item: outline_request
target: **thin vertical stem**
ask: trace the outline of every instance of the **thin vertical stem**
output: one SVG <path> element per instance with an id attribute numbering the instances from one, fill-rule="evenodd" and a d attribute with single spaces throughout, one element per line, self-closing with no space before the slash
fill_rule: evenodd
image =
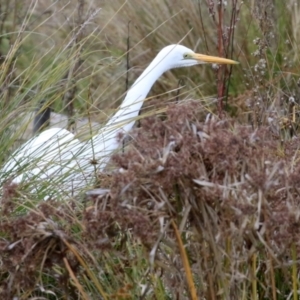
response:
<path id="1" fill-rule="evenodd" d="M 220 66 L 217 72 L 217 86 L 218 106 L 218 113 L 220 118 L 222 117 L 223 107 L 223 100 L 225 88 L 224 84 L 223 75 L 223 70 L 224 70 L 222 66 Z M 223 57 L 224 53 L 223 44 L 223 5 L 222 1 L 219 1 L 218 6 L 218 52 L 220 57 Z"/>
<path id="2" fill-rule="evenodd" d="M 255 252 L 252 257 L 252 277 L 253 275 L 252 282 L 252 298 L 253 300 L 257 300 L 258 299 L 257 290 L 257 280 L 256 276 L 257 260 L 257 255 Z"/>
<path id="3" fill-rule="evenodd" d="M 297 288 L 298 290 L 297 277 L 297 260 L 296 247 L 294 243 L 292 246 L 292 258 L 293 262 L 292 267 L 292 274 L 293 292 L 293 300 L 297 300 L 298 298 L 298 293 Z"/>

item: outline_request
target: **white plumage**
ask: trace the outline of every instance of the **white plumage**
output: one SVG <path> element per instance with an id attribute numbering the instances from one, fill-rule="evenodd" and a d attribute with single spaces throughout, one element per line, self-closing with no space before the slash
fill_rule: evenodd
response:
<path id="1" fill-rule="evenodd" d="M 203 63 L 234 64 L 237 62 L 227 59 L 197 54 L 185 47 L 180 45 L 169 45 L 161 50 L 152 62 L 144 71 L 129 90 L 118 111 L 112 116 L 108 122 L 93 138 L 86 142 L 81 142 L 71 133 L 65 129 L 57 128 L 48 129 L 30 140 L 14 152 L 2 169 L 1 178 L 2 183 L 9 178 L 12 178 L 14 183 L 26 183 L 30 184 L 32 192 L 38 192 L 43 186 L 47 186 L 48 196 L 53 192 L 56 196 L 66 194 L 66 195 L 77 194 L 84 188 L 89 186 L 92 182 L 95 172 L 101 172 L 106 166 L 113 152 L 119 148 L 120 143 L 118 138 L 120 133 L 126 135 L 132 128 L 138 115 L 144 100 L 155 82 L 163 73 L 172 68 L 185 67 Z M 97 165 L 91 163 L 92 160 L 97 161 Z"/>

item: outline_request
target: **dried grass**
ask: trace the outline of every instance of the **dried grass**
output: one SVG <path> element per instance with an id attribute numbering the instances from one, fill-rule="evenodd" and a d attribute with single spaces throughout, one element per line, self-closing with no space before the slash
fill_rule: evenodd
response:
<path id="1" fill-rule="evenodd" d="M 281 1 L 224 1 L 164 1 L 104 1 L 101 12 L 96 1 L 57 1 L 53 6 L 40 1 L 34 7 L 26 2 L 4 2 L 0 9 L 12 12 L 19 10 L 14 23 L 7 22 L 13 16 L 0 13 L 1 46 L 8 41 L 8 49 L 0 48 L 2 72 L 0 82 L 2 94 L 1 109 L 1 161 L 5 159 L 14 142 L 9 131 L 22 111 L 32 110 L 42 98 L 59 111 L 74 100 L 82 113 L 89 116 L 91 112 L 106 120 L 109 105 L 115 107 L 124 90 L 126 39 L 131 39 L 129 80 L 134 79 L 162 46 L 184 40 L 184 44 L 200 52 L 237 57 L 243 66 L 232 73 L 229 69 L 191 69 L 184 74 L 185 83 L 176 83 L 181 71 L 167 74 L 154 88 L 154 94 L 161 94 L 160 98 L 147 102 L 148 108 L 131 134 L 131 145 L 112 159 L 113 173 L 98 175 L 98 187 L 108 190 L 96 190 L 84 199 L 73 199 L 72 194 L 64 204 L 55 200 L 35 203 L 45 195 L 34 195 L 8 183 L 3 186 L 0 215 L 0 299 L 58 299 L 189 299 L 196 296 L 200 299 L 297 299 L 299 284 L 299 189 L 300 179 L 298 123 L 299 86 L 297 75 L 299 28 L 296 1 L 290 0 L 286 5 Z M 206 113 L 217 109 L 214 104 L 221 99 L 225 105 L 220 119 Z M 217 98 L 210 107 L 202 96 L 216 92 Z M 36 36 L 34 56 L 26 41 L 32 42 Z M 181 93 L 168 92 L 179 85 L 185 86 Z M 5 31 L 21 33 L 9 38 Z M 198 83 L 201 76 L 207 84 L 200 87 Z M 24 17 L 32 14 L 35 18 L 30 22 Z M 66 104 L 53 105 L 63 98 Z M 229 98 L 223 88 L 228 88 Z"/>
<path id="2" fill-rule="evenodd" d="M 92 197 L 85 209 L 78 201 L 65 204 L 53 202 L 42 203 L 19 216 L 16 213 L 15 191 L 12 186 L 6 187 L 2 202 L 0 232 L 5 233 L 0 248 L 2 260 L 1 271 L 2 297 L 6 299 L 24 291 L 34 296 L 43 292 L 37 287 L 45 276 L 51 278 L 51 286 L 70 294 L 72 299 L 81 289 L 78 285 L 82 285 L 88 276 L 95 286 L 99 285 L 108 298 L 111 293 L 96 274 L 98 270 L 105 269 L 105 254 L 114 253 L 126 264 L 130 264 L 127 246 L 129 242 L 137 245 L 141 252 L 136 259 L 146 258 L 151 253 L 150 263 L 147 276 L 159 277 L 172 299 L 179 293 L 182 298 L 189 289 L 190 283 L 183 274 L 183 264 L 176 246 L 175 232 L 168 224 L 173 219 L 180 231 L 196 286 L 198 297 L 210 299 L 242 299 L 242 294 L 247 293 L 250 288 L 264 297 L 271 298 L 272 293 L 279 297 L 287 297 L 286 291 L 295 289 L 289 270 L 299 256 L 300 222 L 299 197 L 300 171 L 298 137 L 282 142 L 268 126 L 253 130 L 250 126 L 241 125 L 230 119 L 221 120 L 208 118 L 204 124 L 198 119 L 203 107 L 195 101 L 169 105 L 165 114 L 160 117 L 149 117 L 142 120 L 141 126 L 132 132 L 133 146 L 124 153 L 113 156 L 113 162 L 119 171 L 109 176 L 110 193 L 97 197 Z M 133 286 L 135 281 L 129 281 L 122 267 L 112 271 L 117 282 L 114 289 L 124 281 Z M 156 284 L 144 278 L 147 286 L 155 289 Z M 131 287 L 127 293 L 132 296 L 137 295 Z M 84 266 L 78 257 L 83 257 Z M 74 255 L 73 247 L 79 255 Z"/>

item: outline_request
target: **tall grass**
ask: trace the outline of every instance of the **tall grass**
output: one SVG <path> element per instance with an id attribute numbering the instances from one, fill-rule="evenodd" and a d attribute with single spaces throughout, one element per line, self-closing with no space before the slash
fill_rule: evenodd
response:
<path id="1" fill-rule="evenodd" d="M 102 2 L 83 0 L 60 1 L 51 3 L 40 1 L 0 1 L 0 91 L 0 160 L 3 164 L 18 145 L 23 144 L 31 121 L 28 117 L 41 103 L 68 117 L 68 129 L 73 130 L 80 116 L 103 124 L 118 106 L 127 88 L 126 79 L 131 83 L 164 45 L 179 42 L 201 53 L 228 57 L 240 61 L 240 66 L 233 68 L 204 66 L 168 72 L 154 86 L 140 118 L 128 147 L 113 156 L 111 173 L 95 174 L 95 190 L 76 198 L 66 193 L 63 201 L 53 198 L 48 201 L 40 201 L 60 183 L 46 181 L 38 194 L 30 192 L 35 181 L 19 186 L 3 181 L 0 215 L 0 292 L 2 299 L 182 299 L 298 299 L 299 279 L 299 141 L 298 137 L 299 73 L 299 41 L 300 37 L 299 6 L 295 0 L 168 1 L 120 0 Z M 95 129 L 88 127 L 82 140 L 95 133 Z"/>

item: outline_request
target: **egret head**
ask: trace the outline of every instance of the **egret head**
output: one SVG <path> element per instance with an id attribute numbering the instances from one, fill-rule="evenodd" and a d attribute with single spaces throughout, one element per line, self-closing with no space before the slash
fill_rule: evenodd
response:
<path id="1" fill-rule="evenodd" d="M 158 55 L 158 58 L 164 61 L 167 66 L 168 64 L 168 69 L 183 67 L 187 67 L 199 64 L 211 63 L 212 64 L 238 64 L 238 62 L 232 60 L 219 57 L 205 55 L 196 53 L 192 50 L 184 46 L 175 44 L 167 46 L 160 51 Z"/>

